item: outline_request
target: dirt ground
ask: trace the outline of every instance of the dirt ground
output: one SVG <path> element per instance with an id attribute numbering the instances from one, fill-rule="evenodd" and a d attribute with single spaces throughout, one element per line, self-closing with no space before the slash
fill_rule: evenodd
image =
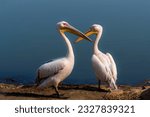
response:
<path id="1" fill-rule="evenodd" d="M 97 85 L 62 85 L 59 87 L 59 91 L 61 95 L 59 98 L 56 96 L 55 91 L 53 88 L 49 88 L 41 90 L 37 89 L 36 87 L 31 85 L 32 86 L 16 85 L 12 84 L 0 83 L 0 99 L 3 100 L 61 100 L 59 99 L 66 100 L 137 100 L 144 99 L 142 100 L 148 99 L 149 101 L 150 97 L 150 86 L 133 86 L 119 85 L 118 88 L 120 89 L 113 91 L 108 91 L 107 87 L 103 85 L 102 88 L 102 90 L 98 90 Z"/>

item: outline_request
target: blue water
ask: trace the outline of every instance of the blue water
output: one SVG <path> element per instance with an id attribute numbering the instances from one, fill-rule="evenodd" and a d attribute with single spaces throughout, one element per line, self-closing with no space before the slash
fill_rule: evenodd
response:
<path id="1" fill-rule="evenodd" d="M 76 1 L 70 0 L 0 0 L 0 77 L 1 81 L 8 78 L 11 78 L 21 83 L 31 83 L 35 80 L 36 72 L 37 68 L 44 63 L 51 59 L 65 56 L 67 51 L 63 40 L 59 34 L 56 29 L 56 23 L 63 20 L 67 21 L 75 27 L 84 32 L 89 28 L 92 24 L 97 23 L 102 25 L 104 29 L 103 35 L 99 45 L 102 52 L 110 52 L 113 56 L 116 62 L 118 70 L 118 84 L 136 84 L 150 78 L 150 8 L 150 0 L 92 0 L 74 0 Z M 91 66 L 92 44 L 86 41 L 82 41 L 82 42 L 75 45 L 73 44 L 76 60 L 74 69 L 71 75 L 65 81 L 66 83 L 79 84 L 92 84 L 96 83 L 96 79 Z M 71 41 L 73 42 L 77 37 L 71 34 L 67 34 Z M 94 39 L 96 37 L 90 37 Z"/>

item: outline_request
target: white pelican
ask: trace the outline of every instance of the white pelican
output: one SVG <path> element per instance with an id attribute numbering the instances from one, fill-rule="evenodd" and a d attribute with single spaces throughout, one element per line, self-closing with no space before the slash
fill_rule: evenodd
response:
<path id="1" fill-rule="evenodd" d="M 65 57 L 51 61 L 40 66 L 38 69 L 37 79 L 36 80 L 37 88 L 41 89 L 46 87 L 53 86 L 55 87 L 55 90 L 58 96 L 59 96 L 58 87 L 59 83 L 61 82 L 68 77 L 71 73 L 73 69 L 74 65 L 74 54 L 72 46 L 69 40 L 64 33 L 67 32 L 69 32 L 77 35 L 90 41 L 92 41 L 91 39 L 87 37 L 81 32 L 75 28 L 73 27 L 68 23 L 64 21 L 60 21 L 62 22 L 58 22 L 57 25 L 60 35 L 61 35 L 66 43 L 68 49 L 68 53 L 67 53 L 66 57 Z"/>
<path id="2" fill-rule="evenodd" d="M 101 25 L 95 24 L 91 26 L 90 30 L 85 33 L 86 36 L 89 36 L 93 34 L 96 34 L 96 39 L 94 43 L 93 50 L 92 60 L 92 64 L 96 77 L 99 82 L 98 88 L 100 89 L 100 85 L 102 81 L 103 82 L 107 83 L 110 87 L 112 89 L 117 89 L 116 83 L 117 77 L 117 70 L 115 62 L 113 58 L 110 53 L 105 53 L 107 54 L 102 53 L 98 48 L 98 44 L 102 34 L 103 29 Z M 80 37 L 74 42 L 78 42 L 82 40 L 84 38 Z"/>

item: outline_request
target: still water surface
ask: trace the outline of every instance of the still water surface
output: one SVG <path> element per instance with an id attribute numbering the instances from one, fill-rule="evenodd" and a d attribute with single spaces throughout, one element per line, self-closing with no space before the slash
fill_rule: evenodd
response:
<path id="1" fill-rule="evenodd" d="M 113 56 L 116 62 L 118 69 L 118 84 L 136 84 L 142 81 L 150 78 L 150 6 L 150 0 L 123 0 L 125 1 L 117 0 L 62 0 L 64 1 L 58 0 L 0 0 L 0 77 L 1 81 L 8 78 L 12 78 L 17 81 L 21 83 L 31 83 L 35 80 L 36 72 L 37 68 L 42 64 L 46 62 L 51 59 L 62 57 L 66 55 L 66 49 L 65 44 L 56 29 L 56 23 L 63 20 L 67 21 L 75 27 L 84 32 L 93 24 L 96 23 L 103 25 L 104 30 L 102 38 L 99 44 L 101 51 L 106 52 L 110 52 Z M 75 45 L 73 44 L 76 60 L 74 69 L 72 73 L 69 78 L 64 81 L 67 83 L 84 84 L 88 83 L 91 84 L 96 83 L 95 76 L 91 66 L 92 44 L 86 41 L 82 41 L 82 42 Z M 67 34 L 68 38 L 73 42 L 77 37 L 71 34 Z M 94 39 L 96 37 L 90 37 Z"/>

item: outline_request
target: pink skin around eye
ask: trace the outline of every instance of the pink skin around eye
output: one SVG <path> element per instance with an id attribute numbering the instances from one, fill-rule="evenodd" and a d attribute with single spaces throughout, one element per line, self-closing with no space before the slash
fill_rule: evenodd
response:
<path id="1" fill-rule="evenodd" d="M 68 26 L 68 24 L 67 23 L 63 23 L 64 26 Z"/>

